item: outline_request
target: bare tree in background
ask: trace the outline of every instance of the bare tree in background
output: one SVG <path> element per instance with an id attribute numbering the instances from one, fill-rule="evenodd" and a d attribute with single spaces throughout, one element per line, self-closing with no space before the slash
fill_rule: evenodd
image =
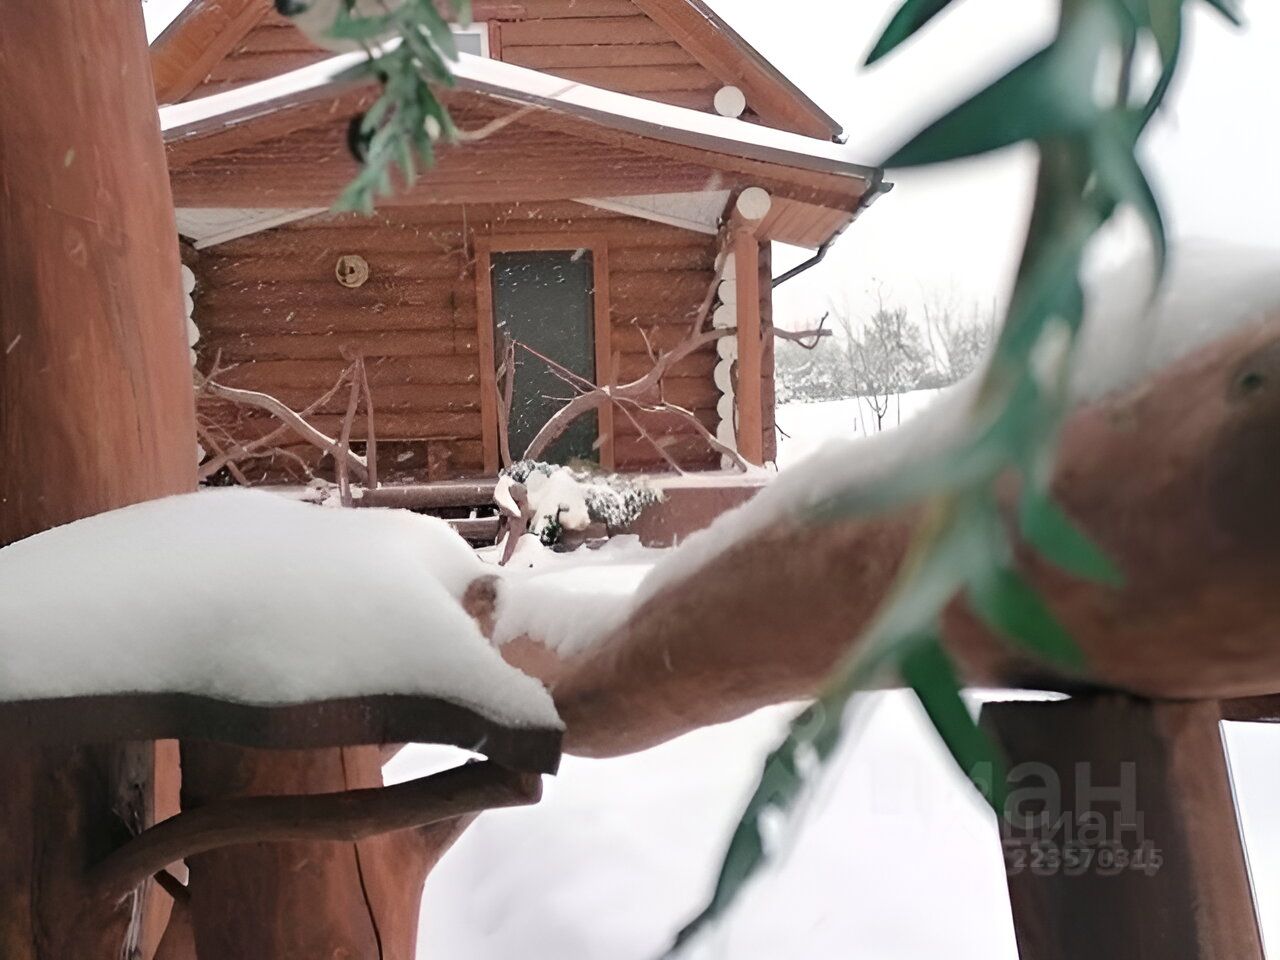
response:
<path id="1" fill-rule="evenodd" d="M 909 318 L 906 308 L 887 304 L 882 288 L 877 288 L 875 295 L 876 307 L 860 324 L 846 303 L 843 307 L 833 306 L 831 311 L 841 335 L 849 393 L 864 399 L 876 418 L 876 430 L 881 429 L 895 397 L 919 386 L 929 369 L 928 353 L 919 326 Z"/>
<path id="2" fill-rule="evenodd" d="M 953 297 L 934 297 L 925 299 L 922 307 L 924 334 L 939 387 L 953 383 L 965 377 L 982 363 L 990 348 L 996 326 L 996 307 L 994 302 L 986 311 L 975 305 L 964 315 Z"/>

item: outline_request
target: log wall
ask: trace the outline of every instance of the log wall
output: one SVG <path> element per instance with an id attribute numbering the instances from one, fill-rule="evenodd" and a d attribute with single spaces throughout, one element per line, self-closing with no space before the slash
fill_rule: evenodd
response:
<path id="1" fill-rule="evenodd" d="M 525 0 L 506 2 L 481 0 L 473 5 L 475 22 L 487 25 L 493 58 L 536 69 L 570 80 L 714 113 L 713 97 L 722 82 L 631 0 Z M 190 93 L 187 100 L 212 95 L 313 63 L 330 55 L 310 42 L 290 21 L 271 10 Z"/>
<path id="2" fill-rule="evenodd" d="M 643 375 L 651 366 L 646 339 L 655 351 L 669 349 L 684 339 L 713 279 L 716 238 L 567 202 L 536 204 L 444 206 L 401 209 L 367 218 L 327 215 L 207 248 L 198 253 L 195 320 L 201 331 L 199 366 L 207 372 L 216 358 L 228 369 L 219 379 L 228 385 L 267 392 L 300 410 L 330 389 L 352 356 L 366 357 L 375 408 L 380 470 L 384 479 L 415 482 L 479 475 L 482 471 L 482 427 L 473 237 L 561 232 L 568 248 L 590 236 L 607 242 L 614 375 L 620 383 Z M 666 399 L 694 411 L 708 428 L 715 430 L 714 349 L 689 357 L 667 378 Z M 717 467 L 718 459 L 690 427 L 666 414 L 641 418 L 645 426 L 685 468 Z M 624 415 L 614 418 L 617 468 L 632 471 L 664 467 L 665 462 Z M 257 437 L 277 425 L 269 416 L 204 402 L 201 411 L 218 426 L 221 440 Z M 248 463 L 246 473 L 253 480 L 300 479 L 301 467 L 287 455 Z M 369 263 L 369 280 L 357 289 L 345 289 L 334 278 L 337 259 L 355 253 Z M 315 426 L 336 436 L 348 398 L 344 390 L 316 412 Z M 316 467 L 317 451 L 290 445 L 288 451 Z M 364 436 L 364 417 L 356 418 L 353 437 Z"/>

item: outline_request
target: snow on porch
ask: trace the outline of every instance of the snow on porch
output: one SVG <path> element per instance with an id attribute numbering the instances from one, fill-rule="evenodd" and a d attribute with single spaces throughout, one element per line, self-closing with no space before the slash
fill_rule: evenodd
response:
<path id="1" fill-rule="evenodd" d="M 561 726 L 550 698 L 540 683 L 507 665 L 458 602 L 469 583 L 487 570 L 485 564 L 441 521 L 400 511 L 323 509 L 259 491 L 229 489 L 172 497 L 109 512 L 45 532 L 0 549 L 0 647 L 4 652 L 0 699 L 7 701 L 134 693 L 186 693 L 240 703 L 276 705 L 384 694 L 427 695 L 467 708 L 496 723 L 519 728 Z"/>

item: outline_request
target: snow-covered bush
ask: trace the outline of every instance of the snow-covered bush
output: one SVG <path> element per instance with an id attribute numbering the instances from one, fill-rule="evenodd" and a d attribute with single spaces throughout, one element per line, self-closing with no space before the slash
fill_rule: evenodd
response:
<path id="1" fill-rule="evenodd" d="M 502 471 L 499 491 L 494 494 L 496 498 L 508 496 L 506 491 L 511 483 L 523 483 L 528 493 L 529 531 L 549 546 L 560 541 L 565 531 L 583 530 L 593 523 L 603 524 L 610 532 L 621 530 L 637 519 L 645 508 L 662 500 L 662 494 L 645 480 L 613 474 L 601 474 L 539 461 L 523 460 Z"/>

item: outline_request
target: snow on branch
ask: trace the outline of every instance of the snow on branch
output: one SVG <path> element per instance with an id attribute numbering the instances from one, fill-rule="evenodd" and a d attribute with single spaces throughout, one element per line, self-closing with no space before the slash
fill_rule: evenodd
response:
<path id="1" fill-rule="evenodd" d="M 89 874 L 90 889 L 105 899 L 123 898 L 139 884 L 181 859 L 235 844 L 292 841 L 331 841 L 352 842 L 391 832 L 423 826 L 493 808 L 535 804 L 541 797 L 541 775 L 511 771 L 486 760 L 397 785 L 316 795 L 242 797 L 213 803 L 179 814 L 144 831 L 107 856 Z"/>

